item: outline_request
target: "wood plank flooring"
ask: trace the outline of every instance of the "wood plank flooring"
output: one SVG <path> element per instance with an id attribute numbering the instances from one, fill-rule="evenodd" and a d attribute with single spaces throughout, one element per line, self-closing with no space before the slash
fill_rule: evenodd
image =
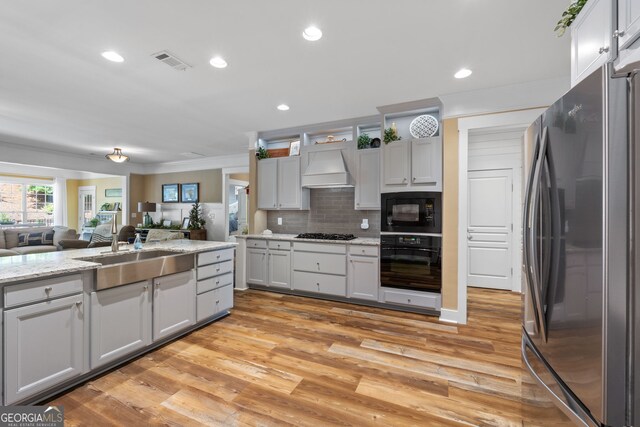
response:
<path id="1" fill-rule="evenodd" d="M 235 306 L 231 315 L 56 398 L 51 403 L 64 405 L 67 425 L 273 426 L 378 425 L 407 426 L 554 426 L 571 425 L 532 382 L 520 362 L 520 296 L 511 292 L 469 289 L 469 325 L 461 326 L 441 323 L 434 317 L 258 291 L 235 292 Z"/>

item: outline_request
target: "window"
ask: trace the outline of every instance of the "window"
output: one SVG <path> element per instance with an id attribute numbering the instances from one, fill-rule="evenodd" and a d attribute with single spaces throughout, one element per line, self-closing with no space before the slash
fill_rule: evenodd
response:
<path id="1" fill-rule="evenodd" d="M 0 224 L 20 224 L 53 225 L 53 185 L 9 182 L 0 182 Z"/>

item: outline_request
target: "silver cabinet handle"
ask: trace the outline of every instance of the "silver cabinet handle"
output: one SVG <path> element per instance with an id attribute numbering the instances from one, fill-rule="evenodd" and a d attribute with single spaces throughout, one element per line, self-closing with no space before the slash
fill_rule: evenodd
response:
<path id="1" fill-rule="evenodd" d="M 143 289 L 146 290 L 148 290 L 148 285 L 144 285 Z"/>
<path id="2" fill-rule="evenodd" d="M 216 284 L 219 284 L 219 280 L 218 281 L 217 279 Z"/>
<path id="3" fill-rule="evenodd" d="M 412 180 L 415 181 L 416 181 L 416 177 L 413 177 Z"/>
<path id="4" fill-rule="evenodd" d="M 219 259 L 220 259 L 221 256 L 219 255 L 218 254 L 216 258 Z"/>
<path id="5" fill-rule="evenodd" d="M 361 205 L 359 204 L 361 203 L 356 203 L 357 206 Z"/>
<path id="6" fill-rule="evenodd" d="M 365 249 L 362 249 L 362 253 L 365 253 L 366 252 Z"/>
<path id="7" fill-rule="evenodd" d="M 52 287 L 50 286 L 48 286 L 44 288 L 44 290 L 47 294 L 48 293 L 52 291 Z"/>
<path id="8" fill-rule="evenodd" d="M 410 303 L 411 303 L 411 299 L 407 299 L 407 302 Z"/>
<path id="9" fill-rule="evenodd" d="M 616 38 L 618 38 L 624 36 L 625 32 L 624 31 L 616 30 L 613 33 L 613 37 Z"/>
<path id="10" fill-rule="evenodd" d="M 219 300 L 216 300 L 216 304 L 219 304 Z"/>
<path id="11" fill-rule="evenodd" d="M 220 270 L 220 268 L 218 268 L 217 267 L 216 272 L 219 272 Z"/>
<path id="12" fill-rule="evenodd" d="M 281 205 L 283 204 L 279 204 L 279 207 L 283 206 Z"/>
<path id="13" fill-rule="evenodd" d="M 599 50 L 599 54 L 603 54 L 604 53 L 609 52 L 609 47 L 600 47 Z"/>
<path id="14" fill-rule="evenodd" d="M 403 178 L 403 182 L 407 182 L 407 178 L 405 178 L 407 177 Z"/>
<path id="15" fill-rule="evenodd" d="M 79 307 L 82 305 L 82 301 L 78 301 L 74 304 Z"/>

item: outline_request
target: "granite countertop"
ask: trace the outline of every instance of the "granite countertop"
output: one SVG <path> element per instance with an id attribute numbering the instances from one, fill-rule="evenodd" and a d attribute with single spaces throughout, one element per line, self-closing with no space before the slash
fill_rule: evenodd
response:
<path id="1" fill-rule="evenodd" d="M 61 251 L 35 254 L 0 257 L 0 284 L 62 274 L 78 272 L 97 268 L 102 265 L 82 259 L 100 255 L 107 256 L 115 254 L 110 251 L 110 247 L 93 248 Z M 236 243 L 230 242 L 196 241 L 181 239 L 150 243 L 145 243 L 141 251 L 155 250 L 159 249 L 173 251 L 181 253 L 191 253 L 204 252 L 210 250 L 234 247 Z M 121 251 L 116 254 L 127 253 L 133 251 L 133 245 L 124 245 L 129 251 Z"/>
<path id="2" fill-rule="evenodd" d="M 296 234 L 274 234 L 270 235 L 256 234 L 251 234 L 247 235 L 237 235 L 236 238 L 251 239 L 277 240 L 296 241 L 320 243 L 335 243 L 357 245 L 363 245 L 380 246 L 380 238 L 358 238 L 351 240 L 330 240 L 314 239 L 296 238 Z"/>

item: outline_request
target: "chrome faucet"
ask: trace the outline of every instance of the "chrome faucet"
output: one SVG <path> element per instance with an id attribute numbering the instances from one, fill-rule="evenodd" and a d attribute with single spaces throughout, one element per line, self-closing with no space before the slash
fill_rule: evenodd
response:
<path id="1" fill-rule="evenodd" d="M 117 229 L 117 213 L 114 213 L 113 216 L 111 231 L 112 237 L 111 251 L 114 252 L 118 252 L 118 248 Z"/>

